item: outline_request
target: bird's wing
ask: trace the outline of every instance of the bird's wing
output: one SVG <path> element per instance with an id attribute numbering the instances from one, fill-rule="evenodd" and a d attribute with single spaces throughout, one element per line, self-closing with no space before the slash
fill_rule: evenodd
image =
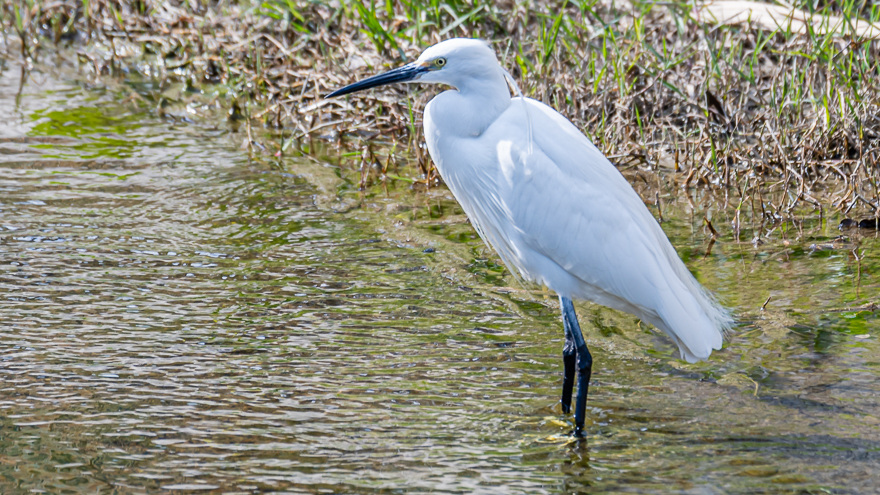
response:
<path id="1" fill-rule="evenodd" d="M 719 310 L 689 273 L 644 203 L 620 173 L 576 127 L 550 107 L 531 99 L 514 99 L 515 104 L 493 124 L 494 132 L 508 136 L 507 142 L 502 137 L 497 149 L 503 184 L 498 200 L 503 204 L 520 240 L 521 269 L 540 271 L 531 275 L 558 291 L 585 298 L 632 313 L 658 326 L 676 339 L 685 356 L 707 357 L 712 348 L 720 348 L 722 322 L 712 319 L 726 317 L 726 313 L 719 315 L 705 313 Z M 517 129 L 518 135 L 511 134 L 510 129 Z"/>

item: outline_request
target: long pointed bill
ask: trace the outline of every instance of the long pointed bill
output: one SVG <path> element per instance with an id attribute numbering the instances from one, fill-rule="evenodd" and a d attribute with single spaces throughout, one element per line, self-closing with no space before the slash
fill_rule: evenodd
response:
<path id="1" fill-rule="evenodd" d="M 412 81 L 421 74 L 428 71 L 428 68 L 414 63 L 410 63 L 405 65 L 381 74 L 370 77 L 337 90 L 325 96 L 325 98 L 331 98 L 375 87 L 394 83 Z"/>

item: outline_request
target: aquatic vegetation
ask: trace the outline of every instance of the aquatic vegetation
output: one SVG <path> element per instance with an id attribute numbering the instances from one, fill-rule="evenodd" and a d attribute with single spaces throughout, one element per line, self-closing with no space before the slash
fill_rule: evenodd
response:
<path id="1" fill-rule="evenodd" d="M 880 44 L 873 35 L 880 8 L 867 2 L 796 2 L 798 20 L 806 17 L 809 22 L 779 22 L 748 9 L 737 18 L 719 19 L 719 7 L 736 7 L 736 2 L 599 2 L 595 0 L 536 3 L 502 3 L 474 1 L 326 2 L 283 0 L 220 3 L 148 1 L 69 0 L 49 3 L 22 1 L 4 3 L 4 24 L 19 36 L 23 54 L 32 57 L 45 42 L 73 46 L 80 69 L 99 77 L 137 72 L 163 86 L 179 80 L 195 91 L 220 84 L 224 89 L 223 105 L 250 130 L 253 124 L 284 129 L 285 139 L 274 146 L 251 142 L 257 152 L 310 153 L 312 139 L 326 140 L 356 151 L 367 182 L 377 161 L 384 172 L 390 164 L 415 164 L 422 182 L 429 185 L 439 180 L 423 148 L 417 111 L 422 106 L 393 87 L 360 101 L 323 101 L 328 91 L 412 55 L 424 47 L 450 35 L 492 39 L 504 65 L 513 67 L 526 94 L 558 107 L 622 166 L 654 171 L 681 187 L 702 186 L 723 190 L 741 202 L 759 202 L 768 221 L 792 217 L 800 207 L 876 216 L 880 199 Z"/>

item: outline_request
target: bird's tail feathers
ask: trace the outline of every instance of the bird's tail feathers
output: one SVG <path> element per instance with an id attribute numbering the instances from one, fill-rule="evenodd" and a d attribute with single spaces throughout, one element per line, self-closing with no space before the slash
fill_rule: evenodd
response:
<path id="1" fill-rule="evenodd" d="M 733 325 L 734 321 L 729 312 L 716 302 L 715 298 L 694 280 L 691 289 L 660 309 L 658 321 L 651 322 L 674 340 L 679 348 L 682 358 L 691 363 L 707 359 L 713 350 L 719 350 Z M 681 281 L 687 286 L 687 281 Z"/>
<path id="2" fill-rule="evenodd" d="M 682 357 L 689 362 L 694 362 L 708 358 L 712 351 L 720 349 L 723 342 L 728 336 L 735 322 L 730 312 L 721 305 L 712 294 L 703 287 L 683 263 L 659 226 L 655 223 L 655 234 L 660 244 L 664 246 L 664 253 L 670 264 L 671 273 L 667 273 L 666 279 L 670 285 L 670 293 L 679 295 L 669 299 L 662 309 L 659 324 L 651 322 L 675 340 L 679 347 Z"/>

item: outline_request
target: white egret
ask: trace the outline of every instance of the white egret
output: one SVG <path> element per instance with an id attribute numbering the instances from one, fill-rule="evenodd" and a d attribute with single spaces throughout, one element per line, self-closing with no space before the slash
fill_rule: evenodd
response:
<path id="1" fill-rule="evenodd" d="M 527 281 L 544 284 L 559 295 L 565 336 L 562 410 L 570 413 L 575 366 L 579 370 L 574 436 L 582 437 L 592 359 L 577 321 L 571 298 L 585 299 L 632 314 L 664 331 L 677 345 L 683 358 L 690 362 L 707 359 L 713 350 L 721 348 L 724 334 L 732 325 L 731 316 L 696 282 L 637 193 L 591 141 L 557 111 L 538 101 L 522 96 L 509 74 L 500 66 L 490 45 L 477 39 L 450 39 L 427 48 L 416 61 L 355 83 L 327 95 L 333 97 L 396 82 L 440 83 L 453 87 L 432 99 L 424 111 L 424 129 L 428 149 L 437 169 L 484 241 L 495 249 L 507 266 Z M 519 96 L 511 96 L 511 85 Z"/>

